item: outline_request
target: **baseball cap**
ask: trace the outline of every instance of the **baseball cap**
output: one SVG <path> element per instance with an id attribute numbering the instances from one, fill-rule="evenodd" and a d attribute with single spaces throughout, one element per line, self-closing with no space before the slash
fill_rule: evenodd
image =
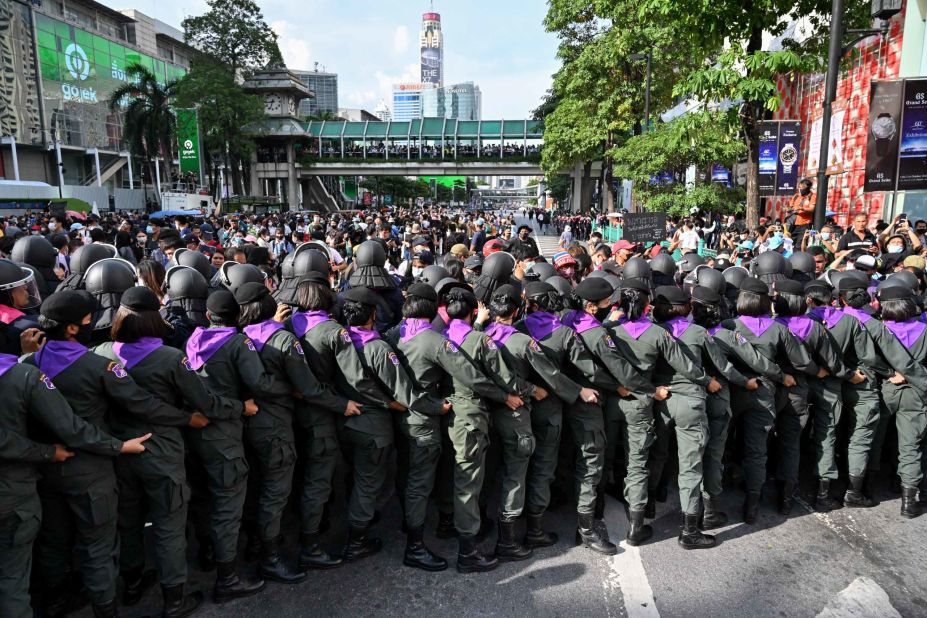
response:
<path id="1" fill-rule="evenodd" d="M 905 258 L 903 262 L 903 267 L 907 267 L 919 269 L 923 270 L 927 270 L 927 260 L 922 256 L 916 255 L 912 255 Z"/>
<path id="2" fill-rule="evenodd" d="M 613 244 L 611 248 L 612 253 L 616 253 L 620 250 L 629 250 L 633 249 L 634 245 L 625 239 L 621 239 Z"/>

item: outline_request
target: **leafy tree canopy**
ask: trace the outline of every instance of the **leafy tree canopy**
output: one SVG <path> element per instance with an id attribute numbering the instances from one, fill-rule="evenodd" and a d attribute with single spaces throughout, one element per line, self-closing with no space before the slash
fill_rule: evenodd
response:
<path id="1" fill-rule="evenodd" d="M 252 0 L 207 0 L 209 9 L 205 14 L 184 19 L 182 23 L 186 42 L 201 51 L 208 53 L 229 67 L 233 75 L 238 76 L 240 71 L 249 72 L 272 63 L 283 63 L 277 43 L 277 35 L 266 22 L 257 4 Z"/>

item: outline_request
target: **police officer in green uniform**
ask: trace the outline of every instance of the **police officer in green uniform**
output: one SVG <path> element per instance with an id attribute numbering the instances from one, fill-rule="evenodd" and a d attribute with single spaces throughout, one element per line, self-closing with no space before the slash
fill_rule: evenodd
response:
<path id="1" fill-rule="evenodd" d="M 499 286 L 492 295 L 489 310 L 493 322 L 485 330 L 499 348 L 505 361 L 516 373 L 519 394 L 541 402 L 549 396 L 559 397 L 565 403 L 572 404 L 578 400 L 588 403 L 598 403 L 598 393 L 573 382 L 548 358 L 535 340 L 514 328 L 513 323 L 519 316 L 522 305 L 521 292 L 510 284 Z M 492 420 L 502 439 L 504 470 L 502 478 L 502 500 L 496 556 L 519 560 L 531 556 L 532 548 L 521 545 L 515 538 L 515 519 L 521 515 L 525 500 L 526 477 L 530 458 L 534 450 L 534 438 L 531 421 L 532 407 L 527 402 L 524 407 L 516 411 L 494 410 Z"/>
<path id="2" fill-rule="evenodd" d="M 703 387 L 686 378 L 666 361 L 658 362 L 654 374 L 655 383 L 671 388 L 671 397 L 654 405 L 656 437 L 648 463 L 649 475 L 648 497 L 653 496 L 668 456 L 671 427 L 675 426 L 678 449 L 680 502 L 683 513 L 683 528 L 677 542 L 685 549 L 711 548 L 715 543 L 715 537 L 701 533 L 698 527 L 703 458 L 709 434 L 706 397 L 723 391 L 722 383 L 711 374 L 734 371 L 730 364 L 718 351 L 705 329 L 688 320 L 691 306 L 689 293 L 675 286 L 659 286 L 654 292 L 653 319 L 673 336 L 690 364 L 689 373 L 701 367 L 709 377 L 709 383 Z"/>
<path id="3" fill-rule="evenodd" d="M 195 611 L 202 601 L 202 593 L 184 594 L 187 576 L 185 531 L 190 493 L 185 471 L 183 434 L 181 428 L 158 425 L 132 416 L 116 416 L 111 424 L 114 435 L 124 437 L 146 432 L 154 433 L 145 453 L 118 466 L 116 470 L 119 490 L 120 569 L 124 583 L 123 605 L 137 605 L 156 574 L 162 586 L 166 616 L 185 616 Z M 146 287 L 138 286 L 125 291 L 113 321 L 112 342 L 95 346 L 94 352 L 122 365 L 139 386 L 159 400 L 181 409 L 194 410 L 188 423 L 193 429 L 208 425 L 208 418 L 197 410 L 206 410 L 213 416 L 243 413 L 243 404 L 211 394 L 192 369 L 182 351 L 163 345 L 169 329 L 159 313 L 160 303 L 156 294 Z M 144 528 L 147 521 L 152 522 L 157 571 L 144 572 L 145 560 Z"/>
<path id="4" fill-rule="evenodd" d="M 387 335 L 411 378 L 417 391 L 448 396 L 452 393 L 454 379 L 464 384 L 477 395 L 497 399 L 499 387 L 485 376 L 460 352 L 458 347 L 432 328 L 431 322 L 437 315 L 437 293 L 428 284 L 418 283 L 408 287 L 402 312 L 404 320 Z M 424 545 L 423 535 L 428 499 L 434 485 L 435 473 L 441 450 L 441 409 L 425 414 L 411 408 L 407 413 L 398 415 L 398 430 L 405 438 L 399 445 L 400 467 L 397 480 L 404 507 L 407 543 L 403 561 L 405 565 L 432 571 L 444 570 L 447 566 L 447 561 L 433 553 Z M 509 409 L 516 410 L 524 404 L 520 396 L 510 394 L 507 405 Z"/>
<path id="5" fill-rule="evenodd" d="M 485 519 L 485 509 L 480 505 L 481 493 L 486 475 L 486 457 L 489 444 L 491 419 L 488 404 L 459 380 L 455 380 L 449 399 L 453 405 L 447 430 L 452 447 L 453 471 L 451 508 L 454 526 L 457 532 L 459 549 L 456 567 L 461 572 L 484 572 L 496 568 L 499 563 L 498 558 L 483 555 L 477 544 Z M 508 397 L 508 385 L 515 383 L 515 377 L 502 358 L 499 349 L 490 337 L 472 327 L 479 305 L 476 296 L 464 284 L 459 284 L 444 293 L 445 308 L 449 321 L 443 334 L 484 374 L 495 378 L 500 385 L 497 402 L 504 404 Z"/>
<path id="6" fill-rule="evenodd" d="M 243 443 L 244 418 L 258 414 L 257 405 L 246 405 L 243 413 L 211 418 L 208 426 L 188 434 L 189 442 L 201 465 L 205 468 L 207 486 L 212 508 L 209 517 L 210 534 L 215 553 L 217 573 L 214 595 L 218 603 L 257 593 L 264 587 L 264 579 L 250 581 L 239 577 L 236 567 L 238 540 L 245 496 L 248 472 Z M 266 373 L 254 344 L 236 329 L 240 310 L 233 294 L 227 290 L 217 290 L 207 298 L 207 317 L 210 321 L 210 328 L 197 327 L 186 343 L 186 354 L 191 367 L 202 377 L 210 390 L 236 400 L 246 400 L 273 392 L 274 377 Z"/>
<path id="7" fill-rule="evenodd" d="M 289 327 L 300 340 L 307 361 L 332 407 L 326 408 L 305 400 L 296 406 L 298 420 L 309 432 L 301 509 L 301 549 L 298 566 L 303 569 L 330 569 L 343 564 L 342 558 L 329 555 L 319 544 L 320 528 L 325 503 L 330 497 L 333 476 L 339 453 L 336 419 L 362 414 L 357 384 L 362 384 L 368 400 L 381 389 L 364 375 L 364 369 L 352 344 L 348 332 L 332 319 L 330 313 L 335 300 L 327 277 L 318 272 L 308 272 L 297 286 L 296 294 L 300 310 L 289 320 Z M 364 544 L 366 529 L 352 528 L 349 532 L 349 543 Z M 392 400 L 391 395 L 380 395 L 376 405 L 388 407 Z M 360 554 L 349 554 L 348 559 L 357 558 Z"/>
<path id="8" fill-rule="evenodd" d="M 797 281 L 787 280 L 776 282 L 775 312 L 779 318 L 802 344 L 819 368 L 816 379 L 799 380 L 799 387 L 803 381 L 807 384 L 806 398 L 800 398 L 798 387 L 788 390 L 788 403 L 783 410 L 781 405 L 777 421 L 780 444 L 779 479 L 780 487 L 784 487 L 780 495 L 780 514 L 790 513 L 794 488 L 797 484 L 799 463 L 801 433 L 807 421 L 809 404 L 814 414 L 814 437 L 819 481 L 814 509 L 825 512 L 841 507 L 829 494 L 831 481 L 837 479 L 837 470 L 834 456 L 836 443 L 836 427 L 840 420 L 842 409 L 841 383 L 846 380 L 855 385 L 865 380 L 865 375 L 846 366 L 843 362 L 837 344 L 822 325 L 807 314 L 808 304 L 803 291 L 803 284 Z"/>
<path id="9" fill-rule="evenodd" d="M 699 365 L 695 365 L 669 333 L 655 325 L 647 316 L 650 294 L 649 284 L 641 279 L 622 279 L 620 306 L 623 316 L 622 321 L 609 324 L 618 350 L 650 383 L 657 384 L 657 389 L 668 397 L 643 396 L 633 390 L 630 395 L 621 398 L 620 405 L 627 427 L 627 442 L 628 472 L 625 482 L 625 496 L 630 508 L 631 524 L 628 535 L 628 543 L 640 544 L 652 535 L 652 529 L 642 524 L 648 504 L 652 505 L 653 496 L 649 495 L 647 460 L 653 445 L 666 420 L 675 420 L 678 426 L 680 418 L 674 419 L 662 402 L 675 396 L 667 384 L 660 384 L 654 380 L 654 371 L 665 362 L 683 380 L 704 389 L 714 382 Z M 680 460 L 680 496 L 685 514 L 698 513 L 698 485 L 701 481 L 700 472 L 684 480 L 682 471 L 685 466 Z M 683 391 L 686 406 L 698 406 L 693 396 L 697 391 L 690 386 Z M 705 437 L 691 445 L 691 450 L 698 451 L 699 468 Z M 684 420 L 686 427 L 699 426 L 700 418 Z M 654 398 L 661 408 L 655 411 Z M 698 480 L 693 489 L 692 482 L 696 476 Z M 658 413 L 660 417 L 659 427 L 655 417 Z M 687 443 L 680 438 L 681 445 Z"/>
<path id="10" fill-rule="evenodd" d="M 781 371 L 767 359 L 761 355 L 740 335 L 721 326 L 723 297 L 718 293 L 706 287 L 698 286 L 692 290 L 692 316 L 694 323 L 706 329 L 710 343 L 703 348 L 702 358 L 707 371 L 722 384 L 722 389 L 707 397 L 708 438 L 703 459 L 703 474 L 702 491 L 703 513 L 700 527 L 705 530 L 724 526 L 728 520 L 726 513 L 720 510 L 719 499 L 723 490 L 722 483 L 724 469 L 723 458 L 732 413 L 731 404 L 731 385 L 749 391 L 756 391 L 760 386 L 759 377 L 747 377 L 744 373 L 747 369 L 768 379 L 779 379 Z"/>
<path id="11" fill-rule="evenodd" d="M 882 395 L 886 406 L 895 417 L 898 436 L 898 472 L 902 485 L 901 517 L 917 518 L 923 512 L 916 495 L 924 476 L 923 461 L 927 436 L 927 369 L 927 324 L 919 319 L 919 311 L 914 299 L 914 290 L 905 286 L 888 286 L 883 282 L 878 291 L 883 323 L 869 321 L 867 327 L 894 374 L 882 383 Z"/>
<path id="12" fill-rule="evenodd" d="M 618 385 L 595 362 L 580 342 L 575 332 L 562 323 L 558 312 L 562 309 L 559 295 L 550 284 L 538 281 L 525 285 L 526 315 L 515 327 L 537 341 L 549 360 L 580 384 L 604 382 L 605 387 L 615 391 Z M 542 547 L 556 543 L 556 534 L 543 531 L 542 518 L 551 500 L 551 484 L 554 479 L 560 447 L 564 405 L 560 397 L 553 396 L 533 403 L 531 414 L 532 428 L 535 438 L 535 450 L 532 456 L 526 482 L 527 531 L 524 544 L 529 547 Z M 574 406 L 568 406 L 569 414 Z"/>
<path id="13" fill-rule="evenodd" d="M 849 275 L 840 280 L 838 286 L 840 310 L 829 306 L 826 301 L 832 296 L 831 290 L 816 281 L 808 284 L 805 292 L 813 307 L 811 312 L 824 322 L 842 352 L 845 363 L 850 366 L 858 366 L 867 379 L 859 384 L 843 383 L 843 402 L 848 418 L 848 431 L 847 462 L 849 477 L 849 484 L 844 497 L 844 506 L 851 508 L 875 506 L 872 498 L 864 494 L 873 438 L 880 419 L 880 379 L 891 377 L 894 372 L 885 362 L 869 331 L 869 323 L 877 324 L 872 315 L 861 309 L 872 303 L 866 281 Z"/>
<path id="14" fill-rule="evenodd" d="M 769 432 L 776 426 L 777 402 L 788 401 L 790 389 L 797 385 L 794 374 L 817 375 L 819 369 L 800 342 L 785 325 L 770 317 L 772 306 L 767 283 L 753 277 L 747 277 L 741 283 L 736 305 L 738 316 L 725 325 L 748 341 L 757 351 L 782 370 L 778 388 L 762 379 L 759 389 L 752 391 L 736 388 L 732 402 L 735 413 L 743 415 L 744 469 L 746 492 L 744 507 L 744 522 L 750 524 L 755 523 L 762 489 L 766 476 L 767 440 Z M 785 486 L 779 497 L 793 495 Z M 792 401 L 801 401 L 800 391 Z M 745 372 L 745 376 L 756 377 L 752 372 Z"/>
<path id="15" fill-rule="evenodd" d="M 374 517 L 376 502 L 387 480 L 389 455 L 393 444 L 393 415 L 411 408 L 430 410 L 436 406 L 447 412 L 452 406 L 433 397 L 414 392 L 412 383 L 391 346 L 383 340 L 375 329 L 377 308 L 380 303 L 378 295 L 366 287 L 353 287 L 345 293 L 342 314 L 347 332 L 364 368 L 366 377 L 380 386 L 383 393 L 390 393 L 395 399 L 387 408 L 377 404 L 382 397 L 381 392 L 375 392 L 373 397 L 362 399 L 365 405 L 363 414 L 344 418 L 341 424 L 341 434 L 344 451 L 353 468 L 353 486 L 348 507 L 349 540 L 343 554 L 346 560 L 354 561 L 378 552 L 383 546 L 379 538 L 367 538 L 366 534 Z"/>
<path id="16" fill-rule="evenodd" d="M 297 455 L 293 427 L 294 403 L 297 398 L 329 408 L 336 404 L 331 396 L 322 391 L 306 362 L 302 348 L 296 336 L 283 326 L 290 309 L 286 304 L 278 305 L 263 283 L 249 282 L 236 289 L 235 297 L 241 308 L 239 325 L 257 349 L 266 372 L 274 377 L 272 392 L 257 395 L 256 402 L 262 413 L 246 420 L 245 439 L 253 454 L 257 469 L 252 468 L 249 474 L 249 495 L 255 511 L 255 527 L 260 546 L 259 574 L 264 578 L 283 583 L 296 583 L 305 579 L 305 571 L 293 572 L 282 562 L 279 552 L 279 539 L 281 532 L 281 519 L 291 491 Z"/>
<path id="17" fill-rule="evenodd" d="M 111 460 L 95 455 L 83 453 L 67 461 L 42 467 L 42 480 L 39 487 L 42 500 L 43 522 L 36 553 L 38 571 L 49 586 L 47 614 L 67 610 L 68 593 L 58 591 L 68 578 L 71 564 L 72 545 L 76 545 L 85 585 L 97 615 L 114 616 L 118 551 L 117 526 L 117 489 L 116 476 Z M 128 415 L 147 420 L 152 424 L 178 427 L 188 425 L 190 414 L 157 400 L 137 386 L 121 365 L 90 352 L 85 346 L 92 332 L 91 316 L 96 304 L 86 292 L 62 291 L 44 300 L 39 323 L 48 339 L 40 350 L 23 360 L 38 367 L 68 401 L 75 414 L 91 424 L 108 431 L 108 422 Z M 36 433 L 37 440 L 46 442 L 43 433 Z"/>
<path id="18" fill-rule="evenodd" d="M 613 338 L 600 321 L 607 318 L 612 305 L 613 286 L 603 278 L 586 278 L 576 286 L 575 294 L 582 302 L 581 309 L 571 311 L 564 316 L 563 323 L 573 329 L 593 358 L 615 381 L 607 386 L 601 377 L 593 384 L 587 376 L 585 386 L 597 386 L 607 393 L 616 392 L 639 398 L 649 414 L 651 397 L 665 398 L 669 391 L 663 387 L 657 389 L 619 351 Z M 603 468 L 606 464 L 609 441 L 617 442 L 621 433 L 614 425 L 607 428 L 601 405 L 597 403 L 577 402 L 567 416 L 578 454 L 576 466 L 577 484 L 578 538 L 590 549 L 609 555 L 617 554 L 617 547 L 609 541 L 601 522 L 593 526 L 593 520 L 604 515 Z M 653 533 L 643 526 L 643 509 L 638 520 L 636 511 L 631 512 L 631 528 L 628 542 L 635 544 L 642 542 Z"/>
<path id="19" fill-rule="evenodd" d="M 72 412 L 70 405 L 47 376 L 31 365 L 19 364 L 15 355 L 0 354 L 0 390 L 3 394 L 4 404 L 0 409 L 0 486 L 0 615 L 11 618 L 32 618 L 33 612 L 30 606 L 29 581 L 32 569 L 33 545 L 40 528 L 41 505 L 36 485 L 39 475 L 39 464 L 57 464 L 76 456 L 73 450 L 110 457 L 118 453 L 140 452 L 144 450 L 140 440 L 123 442 L 107 435 L 94 425 L 86 422 Z M 29 439 L 28 426 L 37 421 L 54 436 L 56 444 L 41 444 Z"/>

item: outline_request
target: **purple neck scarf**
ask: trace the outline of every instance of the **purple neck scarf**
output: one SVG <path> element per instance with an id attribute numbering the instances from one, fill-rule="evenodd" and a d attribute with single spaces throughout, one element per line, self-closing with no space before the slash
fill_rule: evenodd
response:
<path id="1" fill-rule="evenodd" d="M 192 368 L 196 371 L 200 370 L 219 349 L 238 332 L 234 327 L 214 328 L 207 328 L 198 327 L 188 339 L 186 346 L 186 353 Z"/>
<path id="2" fill-rule="evenodd" d="M 624 322 L 621 326 L 634 340 L 638 340 L 648 329 L 655 324 L 646 318 L 642 317 L 636 320 Z"/>
<path id="3" fill-rule="evenodd" d="M 402 321 L 400 328 L 400 343 L 406 343 L 422 332 L 433 329 L 430 321 L 426 319 L 408 318 Z"/>
<path id="4" fill-rule="evenodd" d="M 854 308 L 846 305 L 843 309 L 844 313 L 851 316 L 855 318 L 863 325 L 874 317 L 861 309 Z"/>
<path id="5" fill-rule="evenodd" d="M 35 355 L 38 367 L 49 379 L 53 379 L 89 351 L 86 347 L 79 343 L 71 341 L 48 341 Z"/>
<path id="6" fill-rule="evenodd" d="M 677 339 L 681 337 L 692 324 L 686 317 L 678 317 L 673 318 L 665 323 L 668 326 L 673 337 Z"/>
<path id="7" fill-rule="evenodd" d="M 583 311 L 572 311 L 563 318 L 563 323 L 574 330 L 579 334 L 591 329 L 601 326 L 601 323 L 593 316 Z"/>
<path id="8" fill-rule="evenodd" d="M 829 328 L 833 328 L 840 320 L 843 316 L 844 312 L 833 307 L 828 306 L 826 307 L 817 307 L 811 310 L 812 315 L 813 315 L 820 320 Z"/>
<path id="9" fill-rule="evenodd" d="M 927 327 L 927 324 L 916 319 L 912 319 L 902 322 L 887 320 L 883 322 L 886 327 L 890 331 L 897 337 L 904 347 L 909 348 L 914 344 Z"/>
<path id="10" fill-rule="evenodd" d="M 747 327 L 756 337 L 760 337 L 771 327 L 774 322 L 773 318 L 766 316 L 753 317 L 751 316 L 739 316 L 737 319 Z"/>
<path id="11" fill-rule="evenodd" d="M 496 344 L 503 347 L 509 337 L 518 331 L 513 326 L 494 322 L 490 327 L 486 329 L 485 334 L 491 337 Z"/>
<path id="12" fill-rule="evenodd" d="M 293 315 L 292 322 L 294 333 L 297 337 L 303 337 L 307 332 L 320 323 L 331 319 L 327 312 L 319 310 L 311 310 L 313 311 L 300 312 Z"/>
<path id="13" fill-rule="evenodd" d="M 360 327 L 348 326 L 346 329 L 355 348 L 360 349 L 368 343 L 375 340 L 380 339 L 379 334 L 374 330 L 361 329 Z"/>
<path id="14" fill-rule="evenodd" d="M 250 325 L 243 329 L 244 334 L 251 339 L 257 351 L 260 353 L 268 340 L 278 331 L 284 328 L 284 324 L 271 320 L 266 321 Z"/>
<path id="15" fill-rule="evenodd" d="M 790 332 L 804 342 L 810 333 L 815 323 L 815 321 L 806 315 L 794 316 L 779 319 L 781 323 L 787 326 Z"/>
<path id="16" fill-rule="evenodd" d="M 524 321 L 525 326 L 532 338 L 539 341 L 544 339 L 562 325 L 560 318 L 552 313 L 542 311 L 538 311 L 527 315 Z"/>
<path id="17" fill-rule="evenodd" d="M 0 354 L 0 377 L 2 377 L 9 369 L 17 364 L 18 360 L 17 356 L 8 354 Z"/>
<path id="18" fill-rule="evenodd" d="M 453 319 L 448 322 L 448 326 L 444 332 L 445 337 L 446 337 L 459 347 L 462 346 L 465 339 L 469 333 L 473 330 L 471 325 L 463 320 L 457 319 Z"/>
<path id="19" fill-rule="evenodd" d="M 719 322 L 719 324 L 708 329 L 707 330 L 708 333 L 712 336 L 714 336 L 722 329 L 722 325 Z"/>
<path id="20" fill-rule="evenodd" d="M 126 370 L 130 370 L 155 350 L 163 346 L 163 340 L 156 337 L 143 337 L 136 342 L 130 343 L 115 342 L 112 349 Z"/>

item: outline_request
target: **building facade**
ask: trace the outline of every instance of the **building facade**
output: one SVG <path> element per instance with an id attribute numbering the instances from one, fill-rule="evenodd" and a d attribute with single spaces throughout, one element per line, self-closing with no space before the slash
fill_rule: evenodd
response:
<path id="1" fill-rule="evenodd" d="M 427 83 L 406 83 L 393 85 L 393 97 L 392 120 L 397 121 L 407 121 L 422 118 L 423 114 L 422 100 L 424 92 L 434 90 L 437 86 Z"/>
<path id="2" fill-rule="evenodd" d="M 435 85 L 439 87 L 443 85 L 443 37 L 440 14 L 432 12 L 423 13 L 420 41 L 421 63 L 421 82 Z"/>
<path id="3" fill-rule="evenodd" d="M 392 113 L 389 107 L 384 100 L 380 100 L 374 110 L 374 114 L 383 121 L 387 121 L 392 120 Z"/>
<path id="4" fill-rule="evenodd" d="M 314 116 L 321 117 L 327 114 L 334 116 L 338 114 L 339 107 L 338 102 L 338 74 L 324 72 L 316 69 L 312 71 L 301 71 L 297 70 L 293 72 L 307 88 L 315 94 L 314 98 L 306 99 L 301 102 L 298 111 L 300 117 Z"/>
<path id="5" fill-rule="evenodd" d="M 464 120 L 481 120 L 481 92 L 479 86 L 471 82 L 462 83 L 431 89 L 423 90 L 421 100 L 423 117 L 434 117 Z"/>

